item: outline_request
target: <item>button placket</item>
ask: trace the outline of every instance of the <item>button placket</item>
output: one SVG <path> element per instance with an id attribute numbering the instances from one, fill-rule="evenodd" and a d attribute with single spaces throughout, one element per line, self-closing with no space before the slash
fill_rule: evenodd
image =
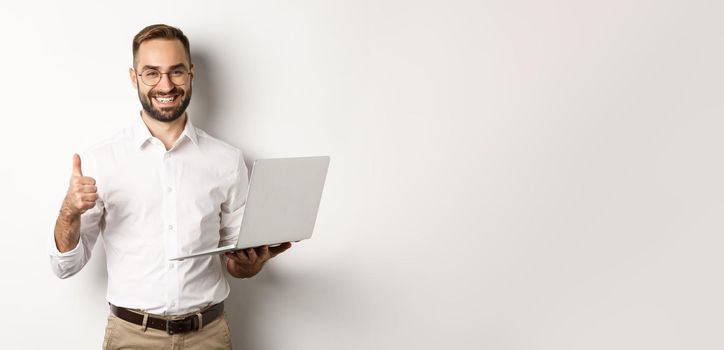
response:
<path id="1" fill-rule="evenodd" d="M 163 204 L 164 211 L 163 216 L 166 222 L 164 235 L 167 246 L 167 251 L 173 254 L 178 254 L 178 245 L 176 205 L 176 193 L 172 189 L 177 185 L 175 184 L 177 171 L 174 158 L 170 152 L 165 152 L 162 161 L 162 171 L 163 177 L 162 190 L 164 203 Z M 167 263 L 168 274 L 167 297 L 169 309 L 174 310 L 177 308 L 178 292 L 178 287 L 180 279 L 178 268 L 178 263 L 174 262 Z"/>

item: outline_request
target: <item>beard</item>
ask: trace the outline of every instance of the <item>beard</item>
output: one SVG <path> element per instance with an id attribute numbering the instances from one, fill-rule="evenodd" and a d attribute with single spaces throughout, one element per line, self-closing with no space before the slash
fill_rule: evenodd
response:
<path id="1" fill-rule="evenodd" d="M 139 99 L 143 109 L 147 115 L 156 120 L 162 122 L 171 122 L 176 120 L 183 115 L 190 103 L 191 97 L 191 88 L 187 91 L 175 86 L 173 89 L 162 94 L 157 92 L 149 91 L 146 95 L 142 95 L 139 88 L 138 91 Z M 163 108 L 158 108 L 154 106 L 151 100 L 153 98 L 157 95 L 169 95 L 174 94 L 179 96 L 183 96 L 183 98 L 177 107 Z"/>

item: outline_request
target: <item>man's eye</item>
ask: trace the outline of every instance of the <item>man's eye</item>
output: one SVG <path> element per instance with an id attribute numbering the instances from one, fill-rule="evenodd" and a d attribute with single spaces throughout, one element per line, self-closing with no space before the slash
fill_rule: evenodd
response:
<path id="1" fill-rule="evenodd" d="M 146 77 L 151 78 L 155 78 L 159 76 L 159 72 L 155 71 L 146 71 L 142 74 Z"/>
<path id="2" fill-rule="evenodd" d="M 173 76 L 178 77 L 182 76 L 186 74 L 186 72 L 182 70 L 175 70 L 171 72 L 172 77 Z"/>

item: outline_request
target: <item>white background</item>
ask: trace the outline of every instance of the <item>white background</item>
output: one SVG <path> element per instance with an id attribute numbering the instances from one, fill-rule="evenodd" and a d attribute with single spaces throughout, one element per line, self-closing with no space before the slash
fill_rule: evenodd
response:
<path id="1" fill-rule="evenodd" d="M 724 286 L 721 275 L 724 219 L 723 113 L 724 5 L 721 1 L 381 1 L 208 1 L 163 1 L 4 3 L 0 6 L 2 133 L 0 137 L 2 198 L 0 208 L 2 285 L 0 302 L 3 349 L 96 349 L 101 345 L 107 312 L 105 259 L 100 243 L 87 267 L 71 279 L 59 280 L 51 272 L 45 248 L 71 172 L 72 156 L 131 123 L 141 106 L 128 78 L 132 36 L 146 25 L 160 22 L 178 26 L 189 36 L 197 71 L 190 114 L 195 124 L 245 151 L 248 158 L 329 154 L 332 160 L 314 237 L 276 258 L 253 280 L 234 280 L 227 308 L 236 349 L 724 349 Z"/>

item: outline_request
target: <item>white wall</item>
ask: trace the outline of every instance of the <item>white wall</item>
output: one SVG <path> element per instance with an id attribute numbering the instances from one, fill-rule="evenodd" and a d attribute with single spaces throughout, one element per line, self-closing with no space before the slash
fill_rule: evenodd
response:
<path id="1" fill-rule="evenodd" d="M 99 1 L 3 3 L 0 7 L 2 134 L 0 138 L 2 199 L 0 203 L 2 287 L 0 326 L 4 348 L 98 349 L 107 316 L 105 261 L 100 243 L 87 267 L 71 279 L 59 280 L 51 273 L 45 248 L 70 175 L 72 155 L 130 123 L 140 108 L 127 76 L 132 36 L 145 25 L 160 22 L 180 26 L 190 38 L 198 72 L 191 109 L 192 120 L 213 135 L 244 149 L 250 160 L 260 157 L 331 154 L 332 162 L 314 237 L 274 260 L 257 278 L 234 281 L 228 308 L 236 348 L 245 349 L 721 349 L 724 306 L 723 260 L 724 150 L 724 74 L 723 3 L 718 1 L 295 1 L 127 1 L 108 4 Z"/>

